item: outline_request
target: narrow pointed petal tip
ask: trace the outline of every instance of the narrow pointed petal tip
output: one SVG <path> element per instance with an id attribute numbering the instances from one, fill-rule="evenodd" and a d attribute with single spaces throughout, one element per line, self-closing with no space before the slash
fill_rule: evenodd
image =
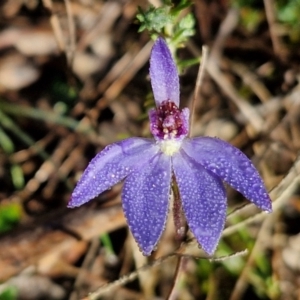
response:
<path id="1" fill-rule="evenodd" d="M 78 182 L 71 196 L 71 200 L 68 204 L 69 209 L 80 206 L 92 199 L 122 180 L 135 169 L 136 166 L 141 166 L 141 162 L 146 163 L 158 152 L 158 148 L 151 140 L 139 138 L 130 138 L 108 146 L 94 157 L 85 170 L 82 176 Z"/>
<path id="2" fill-rule="evenodd" d="M 169 100 L 175 103 L 179 108 L 179 79 L 176 65 L 173 59 L 170 51 L 166 43 L 162 38 L 158 38 L 155 43 L 152 49 L 150 60 L 150 75 L 152 88 L 157 107 L 164 101 Z"/>
<path id="3" fill-rule="evenodd" d="M 235 147 L 228 143 L 217 138 L 205 137 L 201 137 L 188 140 L 184 143 L 183 148 L 186 154 L 195 161 L 202 165 L 206 169 L 218 176 L 251 201 L 259 208 L 269 213 L 272 212 L 272 203 L 262 179 L 257 170 L 251 161 L 245 154 Z"/>

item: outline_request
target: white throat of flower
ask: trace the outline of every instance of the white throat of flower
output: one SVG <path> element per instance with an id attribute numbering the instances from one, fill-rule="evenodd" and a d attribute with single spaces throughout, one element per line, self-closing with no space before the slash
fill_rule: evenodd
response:
<path id="1" fill-rule="evenodd" d="M 158 145 L 159 145 L 161 151 L 165 154 L 169 156 L 171 156 L 179 151 L 182 143 L 182 140 L 169 139 L 167 140 L 162 140 L 158 141 Z"/>

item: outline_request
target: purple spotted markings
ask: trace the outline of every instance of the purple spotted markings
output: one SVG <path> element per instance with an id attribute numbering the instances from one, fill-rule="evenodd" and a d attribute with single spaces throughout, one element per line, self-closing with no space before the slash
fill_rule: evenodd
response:
<path id="1" fill-rule="evenodd" d="M 183 212 L 189 228 L 204 251 L 210 255 L 214 253 L 220 239 L 226 219 L 227 199 L 223 182 L 226 182 L 261 209 L 267 212 L 272 212 L 271 201 L 261 178 L 258 172 L 252 163 L 241 151 L 230 144 L 217 138 L 209 137 L 189 138 L 189 108 L 179 109 L 179 80 L 175 63 L 165 42 L 162 38 L 158 38 L 153 47 L 150 59 L 150 76 L 156 107 L 149 112 L 150 130 L 154 138 L 148 139 L 134 137 L 109 145 L 92 159 L 83 174 L 72 194 L 68 207 L 75 207 L 80 206 L 92 199 L 122 180 L 124 184 L 122 191 L 122 203 L 125 216 L 132 234 L 144 255 L 150 255 L 155 248 L 163 232 L 168 214 L 172 182 L 176 181 L 176 186 L 179 192 L 179 202 L 175 203 L 175 222 L 181 224 L 178 214 Z M 183 228 L 175 228 L 179 231 Z"/>

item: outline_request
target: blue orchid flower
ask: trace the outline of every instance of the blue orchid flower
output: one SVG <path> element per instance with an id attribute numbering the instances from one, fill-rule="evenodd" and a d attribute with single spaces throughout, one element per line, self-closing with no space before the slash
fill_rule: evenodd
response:
<path id="1" fill-rule="evenodd" d="M 179 109 L 179 80 L 176 67 L 171 54 L 163 38 L 158 38 L 153 47 L 150 60 L 150 76 L 156 107 L 149 112 L 150 130 L 155 139 L 137 138 L 131 138 L 109 145 L 97 155 L 88 165 L 72 194 L 68 207 L 76 207 L 82 205 L 125 178 L 122 193 L 122 202 L 124 213 L 131 231 L 143 254 L 148 256 L 155 248 L 163 232 L 167 218 L 172 184 L 176 184 L 179 191 L 181 205 L 189 228 L 204 251 L 209 254 L 213 254 L 217 246 L 223 230 L 226 218 L 227 200 L 223 180 L 246 197 L 261 209 L 268 212 L 272 211 L 271 201 L 258 172 L 250 160 L 238 149 L 228 143 L 217 138 L 207 137 L 189 138 L 189 108 Z"/>

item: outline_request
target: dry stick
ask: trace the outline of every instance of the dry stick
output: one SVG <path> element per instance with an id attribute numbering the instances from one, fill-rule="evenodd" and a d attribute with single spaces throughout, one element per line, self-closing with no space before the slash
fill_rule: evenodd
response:
<path id="1" fill-rule="evenodd" d="M 260 132 L 262 130 L 264 121 L 255 109 L 244 99 L 238 94 L 233 86 L 226 76 L 220 71 L 219 67 L 216 63 L 214 57 L 210 57 L 207 64 L 207 70 L 209 74 L 227 95 L 235 105 L 236 105 L 243 115 L 252 126 L 256 133 Z"/>
<path id="2" fill-rule="evenodd" d="M 281 41 L 279 37 L 276 33 L 276 26 L 275 5 L 274 1 L 270 0 L 264 0 L 264 3 L 266 15 L 269 26 L 270 31 L 270 35 L 274 51 L 274 53 L 280 57 L 281 57 L 282 51 L 282 45 Z"/>
<path id="3" fill-rule="evenodd" d="M 80 270 L 75 281 L 73 290 L 69 298 L 69 300 L 74 300 L 78 299 L 78 296 L 77 291 L 78 293 L 80 287 L 84 281 L 86 275 L 86 271 L 90 268 L 92 262 L 95 258 L 100 244 L 100 240 L 98 237 L 94 237 L 96 238 L 93 238 L 91 244 L 85 257 Z"/>
<path id="4" fill-rule="evenodd" d="M 43 0 L 43 4 L 51 13 L 50 21 L 54 34 L 59 50 L 63 52 L 66 48 L 65 41 L 62 29 L 60 25 L 59 19 L 57 14 L 53 12 L 53 4 L 52 0 Z"/>
<path id="5" fill-rule="evenodd" d="M 113 25 L 120 16 L 122 12 L 122 1 L 108 1 L 103 4 L 96 20 L 92 27 L 80 37 L 77 43 L 77 49 L 80 51 L 84 51 L 94 40 L 98 38 L 103 34 L 110 32 Z"/>
<path id="6" fill-rule="evenodd" d="M 236 300 L 243 299 L 243 295 L 248 285 L 248 283 L 247 279 L 250 273 L 252 268 L 255 264 L 255 260 L 257 256 L 258 255 L 264 251 L 267 247 L 267 245 L 266 241 L 268 241 L 270 237 L 270 233 L 274 219 L 274 215 L 270 215 L 263 223 L 261 227 L 254 246 L 250 255 L 243 269 L 242 273 L 239 277 L 235 285 L 232 294 L 231 292 L 230 300 Z M 261 242 L 264 241 L 264 244 Z"/>
<path id="7" fill-rule="evenodd" d="M 50 21 L 58 47 L 60 51 L 65 51 L 68 63 L 71 68 L 73 65 L 74 56 L 76 48 L 76 33 L 75 24 L 74 20 L 72 16 L 72 12 L 71 5 L 69 0 L 64 0 L 66 8 L 68 24 L 69 33 L 70 37 L 70 44 L 67 48 L 65 41 L 62 28 L 61 27 L 58 16 L 57 14 L 53 12 L 53 4 L 52 0 L 43 0 L 43 4 L 51 13 Z"/>
<path id="8" fill-rule="evenodd" d="M 295 160 L 294 164 L 286 174 L 279 184 L 269 191 L 272 199 L 277 199 L 281 199 L 284 191 L 289 189 L 290 183 L 294 181 L 296 176 L 300 173 L 299 161 L 299 157 Z M 277 98 L 267 102 L 274 101 L 274 106 L 269 111 L 275 110 L 276 111 L 283 107 L 291 106 L 294 108 L 290 108 L 289 111 L 297 110 L 299 104 L 300 84 L 291 91 L 291 93 L 281 98 Z M 241 212 L 245 213 L 250 208 L 254 206 L 252 203 L 241 206 L 232 212 L 227 216 L 227 220 L 241 213 Z M 262 220 L 266 215 L 262 212 L 243 221 L 242 226 L 252 222 L 256 220 Z M 287 122 L 290 117 L 289 113 L 280 121 L 282 122 L 271 128 L 270 134 L 280 126 L 280 124 Z M 233 225 L 225 229 L 225 233 L 229 229 L 228 234 L 230 234 L 236 230 L 240 223 L 239 224 Z M 278 206 L 281 206 L 281 202 L 278 200 L 272 205 L 274 210 L 278 209 Z"/>
<path id="9" fill-rule="evenodd" d="M 89 299 L 90 300 L 95 300 L 99 299 L 100 296 L 112 290 L 112 289 L 132 281 L 135 280 L 140 272 L 147 270 L 147 269 L 158 265 L 164 261 L 174 256 L 174 254 L 168 256 L 164 256 L 156 260 L 151 263 L 144 266 L 133 272 L 128 275 L 125 275 L 121 277 L 117 280 L 111 283 L 109 283 L 101 287 L 94 292 L 89 294 L 89 295 L 85 300 Z"/>
<path id="10" fill-rule="evenodd" d="M 299 158 L 298 156 L 293 165 L 278 185 L 271 190 L 269 192 L 272 199 L 278 199 L 284 192 L 284 191 L 288 189 L 290 185 L 290 182 L 293 182 L 298 174 L 300 174 Z M 286 96 L 280 100 L 281 106 L 284 102 L 286 105 L 293 105 L 293 107 L 297 108 L 298 104 L 299 86 L 294 89 L 290 95 Z M 253 207 L 253 204 L 248 204 L 238 208 L 230 214 L 227 218 L 228 219 L 235 216 L 235 215 L 240 213 L 240 211 L 247 211 L 248 208 Z M 277 129 L 280 124 L 287 122 L 290 117 L 289 112 L 281 121 L 281 123 L 272 128 L 273 131 Z M 260 219 L 266 215 L 264 213 L 260 213 L 244 221 L 252 222 L 251 218 Z M 273 204 L 273 209 L 276 210 L 278 205 L 281 205 L 278 200 Z M 231 226 L 232 230 L 235 228 Z M 290 111 L 294 111 L 291 108 Z M 232 226 L 238 226 L 238 224 Z"/>
<path id="11" fill-rule="evenodd" d="M 115 288 L 124 284 L 126 284 L 136 279 L 139 273 L 145 271 L 150 268 L 157 266 L 169 259 L 175 257 L 173 256 L 178 256 L 186 258 L 191 258 L 199 260 L 208 260 L 212 262 L 216 261 L 217 262 L 223 261 L 239 256 L 243 256 L 247 254 L 247 249 L 242 251 L 225 256 L 208 258 L 207 256 L 196 256 L 185 254 L 177 252 L 163 256 L 155 260 L 149 264 L 143 266 L 137 270 L 127 275 L 122 276 L 117 280 L 111 283 L 109 283 L 99 288 L 95 292 L 88 294 L 90 295 L 82 300 L 97 300 L 101 296 Z M 179 249 L 180 252 L 184 252 L 186 249 L 181 250 Z"/>
<path id="12" fill-rule="evenodd" d="M 180 282 L 183 276 L 185 267 L 187 260 L 187 258 L 183 256 L 180 256 L 177 261 L 177 263 L 173 281 L 172 287 L 167 297 L 165 298 L 168 300 L 173 300 L 177 298 L 177 295 L 178 293 L 176 288 Z"/>
<path id="13" fill-rule="evenodd" d="M 250 255 L 243 269 L 243 270 L 236 283 L 230 298 L 230 300 L 236 300 L 243 299 L 242 297 L 248 285 L 248 283 L 247 279 L 252 268 L 255 263 L 256 257 L 265 250 L 266 246 L 266 241 L 268 241 L 270 236 L 271 235 L 267 233 L 270 233 L 273 221 L 274 221 L 274 215 L 270 215 L 263 223 L 261 227 L 254 246 Z M 264 244 L 261 242 L 264 241 Z"/>
<path id="14" fill-rule="evenodd" d="M 237 26 L 239 17 L 238 11 L 235 9 L 230 9 L 227 14 L 219 29 L 217 37 L 211 51 L 211 54 L 208 60 L 206 68 L 207 71 L 212 78 L 221 88 L 238 108 L 244 116 L 252 126 L 256 133 L 261 131 L 263 123 L 263 120 L 254 108 L 244 99 L 237 93 L 235 89 L 227 78 L 220 70 L 220 62 L 222 51 L 224 47 L 225 42 L 227 38 Z M 190 48 L 197 57 L 199 51 L 195 46 Z"/>
<path id="15" fill-rule="evenodd" d="M 269 235 L 267 233 L 271 231 L 272 224 L 274 223 L 275 215 L 265 215 L 265 219 L 262 225 L 256 241 L 255 245 L 243 271 L 236 284 L 232 293 L 230 300 L 236 300 L 241 299 L 248 285 L 247 279 L 250 272 L 252 266 L 255 261 L 256 255 L 264 250 L 265 246 L 265 242 L 268 238 Z M 279 210 L 286 202 L 295 192 L 298 188 L 299 184 L 300 164 L 300 157 L 299 155 L 292 168 L 290 170 L 287 175 L 281 182 L 278 186 L 271 194 L 280 193 L 273 206 L 274 212 Z"/>
<path id="16" fill-rule="evenodd" d="M 189 136 L 192 136 L 192 127 L 194 119 L 195 111 L 195 106 L 200 94 L 200 90 L 203 80 L 205 72 L 205 68 L 208 58 L 208 48 L 205 44 L 202 48 L 202 53 L 201 64 L 198 70 L 197 78 L 195 88 L 193 98 L 190 107 L 190 113 Z"/>
<path id="17" fill-rule="evenodd" d="M 64 0 L 66 8 L 68 24 L 69 33 L 70 39 L 70 43 L 66 49 L 66 54 L 69 66 L 72 68 L 74 60 L 75 53 L 76 47 L 76 34 L 75 23 L 73 17 L 70 1 L 68 0 Z"/>
<path id="18" fill-rule="evenodd" d="M 95 116 L 97 116 L 100 110 L 106 107 L 113 101 L 117 98 L 123 89 L 126 85 L 133 77 L 140 68 L 146 63 L 149 58 L 151 49 L 153 45 L 153 41 L 149 41 L 148 43 L 144 45 L 142 49 L 134 56 L 131 62 L 126 66 L 115 80 L 115 81 L 111 83 L 104 93 L 103 97 L 98 100 L 96 106 L 93 110 Z"/>
<path id="19" fill-rule="evenodd" d="M 148 0 L 148 2 L 156 8 L 163 6 L 162 5 L 161 1 L 159 0 Z"/>
<path id="20" fill-rule="evenodd" d="M 299 182 L 300 166 L 300 154 L 292 167 L 287 174 L 278 185 L 277 187 L 270 192 L 270 196 L 273 200 L 273 211 L 276 211 L 282 208 L 286 201 L 293 193 Z M 231 234 L 241 228 L 251 223 L 260 221 L 270 216 L 264 212 L 261 212 L 249 218 L 227 228 L 223 232 L 223 236 L 227 236 Z"/>
<path id="21" fill-rule="evenodd" d="M 228 59 L 226 61 L 229 63 L 230 67 L 243 81 L 245 85 L 249 86 L 254 93 L 260 100 L 260 101 L 264 103 L 269 101 L 270 99 L 274 98 L 270 92 L 261 80 L 259 80 L 259 77 L 254 73 L 244 64 L 235 62 Z"/>
<path id="22" fill-rule="evenodd" d="M 97 90 L 99 94 L 101 94 L 105 92 L 105 91 L 109 86 L 111 84 L 116 80 L 122 75 L 124 70 L 128 67 L 136 55 L 136 54 L 138 54 L 133 51 L 127 51 L 119 60 L 115 62 L 115 63 L 106 74 L 104 78 L 100 81 L 97 87 Z"/>
<path id="23" fill-rule="evenodd" d="M 225 18 L 221 24 L 219 28 L 218 33 L 212 47 L 211 54 L 217 62 L 217 64 L 219 63 L 224 47 L 227 37 L 231 35 L 235 28 L 237 27 L 239 19 L 239 12 L 236 8 L 233 8 L 229 9 L 227 14 Z"/>

